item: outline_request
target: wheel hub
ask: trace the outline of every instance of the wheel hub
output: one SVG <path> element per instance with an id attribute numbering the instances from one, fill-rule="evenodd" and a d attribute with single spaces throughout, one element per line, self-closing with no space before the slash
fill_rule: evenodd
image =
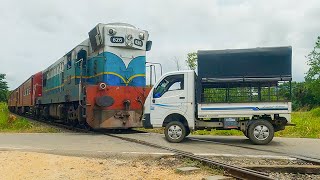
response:
<path id="1" fill-rule="evenodd" d="M 171 137 L 169 138 L 175 139 L 179 139 L 182 135 L 182 130 L 179 126 L 175 125 L 171 126 L 170 126 L 168 130 L 168 135 Z"/>
<path id="2" fill-rule="evenodd" d="M 268 138 L 269 136 L 269 128 L 267 126 L 263 125 L 259 125 L 255 127 L 254 130 L 254 137 L 259 140 L 264 140 Z"/>

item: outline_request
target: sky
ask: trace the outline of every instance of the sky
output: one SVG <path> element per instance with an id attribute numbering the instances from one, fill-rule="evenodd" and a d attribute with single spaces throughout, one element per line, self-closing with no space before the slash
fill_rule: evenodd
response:
<path id="1" fill-rule="evenodd" d="M 181 69 L 187 69 L 184 62 L 188 53 L 200 50 L 265 47 L 276 46 L 293 46 L 293 80 L 302 82 L 308 69 L 306 57 L 314 46 L 316 39 L 320 34 L 320 0 L 267 0 L 164 0 L 44 0 L 30 0 L 26 1 L 16 0 L 0 0 L 1 4 L 0 9 L 0 43 L 0 73 L 6 73 L 9 89 L 14 89 L 32 75 L 48 67 L 78 44 L 88 37 L 88 33 L 97 23 L 125 22 L 148 31 L 153 42 L 152 50 L 147 53 L 147 61 L 160 62 L 163 66 L 164 72 L 177 70 L 176 61 L 178 61 Z"/>

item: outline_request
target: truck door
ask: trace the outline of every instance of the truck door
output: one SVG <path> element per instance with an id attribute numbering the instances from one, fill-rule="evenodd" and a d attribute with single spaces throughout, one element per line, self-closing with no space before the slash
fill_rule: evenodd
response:
<path id="1" fill-rule="evenodd" d="M 150 111 L 150 118 L 153 124 L 157 126 L 162 125 L 165 117 L 170 114 L 174 113 L 178 113 L 182 115 L 186 114 L 188 107 L 186 104 L 187 102 L 187 92 L 186 88 L 187 78 L 186 74 L 175 74 L 173 75 L 169 75 L 162 79 L 158 85 L 154 88 L 153 95 L 151 102 Z"/>

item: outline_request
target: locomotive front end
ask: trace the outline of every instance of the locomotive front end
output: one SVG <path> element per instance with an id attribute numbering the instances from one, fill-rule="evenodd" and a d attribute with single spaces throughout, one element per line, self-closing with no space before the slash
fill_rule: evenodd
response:
<path id="1" fill-rule="evenodd" d="M 142 127 L 143 106 L 150 89 L 146 87 L 146 71 L 145 67 L 146 59 L 146 51 L 150 49 L 152 43 L 148 39 L 149 35 L 147 31 L 141 30 L 129 24 L 117 23 L 111 24 L 99 24 L 89 33 L 89 37 L 92 51 L 91 56 L 87 61 L 88 75 L 87 80 L 87 85 L 85 86 L 86 120 L 89 126 L 95 129 L 124 129 L 136 127 Z"/>

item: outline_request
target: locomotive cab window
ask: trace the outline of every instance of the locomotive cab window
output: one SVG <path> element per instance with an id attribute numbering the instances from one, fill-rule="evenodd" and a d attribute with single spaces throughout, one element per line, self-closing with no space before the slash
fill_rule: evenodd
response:
<path id="1" fill-rule="evenodd" d="M 159 98 L 164 94 L 169 91 L 183 90 L 184 88 L 184 75 L 180 74 L 182 75 L 175 75 L 169 76 L 163 79 L 158 85 L 155 89 L 153 96 L 155 98 Z"/>
<path id="2" fill-rule="evenodd" d="M 67 57 L 67 69 L 71 69 L 72 68 L 71 55 L 72 54 L 68 54 Z"/>
<path id="3" fill-rule="evenodd" d="M 86 66 L 87 55 L 87 51 L 86 51 L 82 49 L 83 50 L 81 50 L 77 53 L 77 57 L 78 65 L 80 68 L 82 64 L 82 68 L 85 68 Z"/>

